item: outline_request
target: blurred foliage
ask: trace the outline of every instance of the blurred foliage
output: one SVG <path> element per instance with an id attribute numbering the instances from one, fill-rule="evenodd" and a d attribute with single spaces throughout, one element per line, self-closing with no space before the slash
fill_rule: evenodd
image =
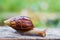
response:
<path id="1" fill-rule="evenodd" d="M 56 27 L 58 25 L 59 21 L 59 19 L 53 20 L 52 21 L 51 19 L 47 21 L 46 24 L 49 28 L 49 26 L 52 27 Z"/>
<path id="2" fill-rule="evenodd" d="M 60 0 L 0 0 L 0 12 L 5 12 L 5 11 L 9 12 L 7 11 L 12 12 L 16 12 L 21 10 L 27 7 L 32 9 L 34 11 L 45 11 L 56 12 L 60 12 Z M 46 7 L 47 7 L 47 8 L 46 9 Z"/>
<path id="3" fill-rule="evenodd" d="M 37 11 L 37 12 L 60 12 L 60 0 L 0 0 L 0 24 L 3 24 L 3 21 L 7 18 L 5 18 L 6 15 L 5 15 L 7 11 L 9 13 L 9 12 L 12 12 L 11 15 L 13 12 L 20 12 L 22 10 L 26 8 L 30 8 L 31 10 L 35 12 Z M 32 14 L 30 13 L 27 15 L 32 18 L 32 20 L 35 26 L 39 27 L 39 26 L 45 26 L 44 22 L 43 23 L 40 21 L 39 16 L 38 16 L 39 14 L 37 13 L 38 15 L 35 14 L 35 13 L 32 13 Z M 51 25 L 52 24 L 52 25 L 57 25 L 58 20 L 57 21 L 56 20 L 49 20 L 47 21 L 47 25 Z M 52 23 L 50 24 L 50 23 Z"/>
<path id="4" fill-rule="evenodd" d="M 0 26 L 3 26 L 4 24 L 5 17 L 1 15 L 0 16 Z"/>

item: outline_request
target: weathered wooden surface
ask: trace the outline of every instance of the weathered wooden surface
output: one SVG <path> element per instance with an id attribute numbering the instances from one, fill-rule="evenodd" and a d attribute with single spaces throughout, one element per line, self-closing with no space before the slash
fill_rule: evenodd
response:
<path id="1" fill-rule="evenodd" d="M 47 29 L 46 33 L 46 37 L 34 36 L 22 35 L 15 30 L 7 26 L 5 27 L 0 27 L 0 39 L 60 39 L 60 29 L 58 28 L 51 28 Z"/>

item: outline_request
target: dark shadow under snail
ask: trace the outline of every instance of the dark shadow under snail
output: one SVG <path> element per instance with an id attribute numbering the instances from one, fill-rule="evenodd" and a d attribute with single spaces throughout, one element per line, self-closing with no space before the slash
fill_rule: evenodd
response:
<path id="1" fill-rule="evenodd" d="M 29 34 L 33 34 L 31 33 L 35 34 L 34 33 L 41 36 L 46 36 L 45 30 L 43 31 L 36 31 L 34 30 L 34 26 L 30 18 L 25 16 L 17 16 L 19 17 L 14 17 L 3 22 L 6 24 L 16 30 L 20 32 L 24 32 Z"/>

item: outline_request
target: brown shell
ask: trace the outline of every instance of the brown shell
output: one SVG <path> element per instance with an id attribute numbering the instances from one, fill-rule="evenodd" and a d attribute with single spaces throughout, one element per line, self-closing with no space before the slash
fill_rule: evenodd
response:
<path id="1" fill-rule="evenodd" d="M 33 23 L 32 22 L 29 17 L 23 16 L 19 16 L 21 17 L 16 17 L 11 19 L 9 23 L 9 26 L 13 28 L 18 31 L 23 32 L 25 32 L 33 29 L 34 27 Z"/>

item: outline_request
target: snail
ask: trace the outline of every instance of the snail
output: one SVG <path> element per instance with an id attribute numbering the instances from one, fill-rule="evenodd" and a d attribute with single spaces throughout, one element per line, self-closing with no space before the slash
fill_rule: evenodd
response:
<path id="1" fill-rule="evenodd" d="M 45 30 L 43 31 L 41 31 L 37 30 L 37 32 L 34 28 L 34 26 L 31 20 L 32 19 L 26 16 L 17 16 L 19 17 L 14 17 L 9 19 L 3 22 L 6 24 L 11 27 L 17 31 L 28 34 L 36 34 L 42 36 L 46 36 Z"/>

